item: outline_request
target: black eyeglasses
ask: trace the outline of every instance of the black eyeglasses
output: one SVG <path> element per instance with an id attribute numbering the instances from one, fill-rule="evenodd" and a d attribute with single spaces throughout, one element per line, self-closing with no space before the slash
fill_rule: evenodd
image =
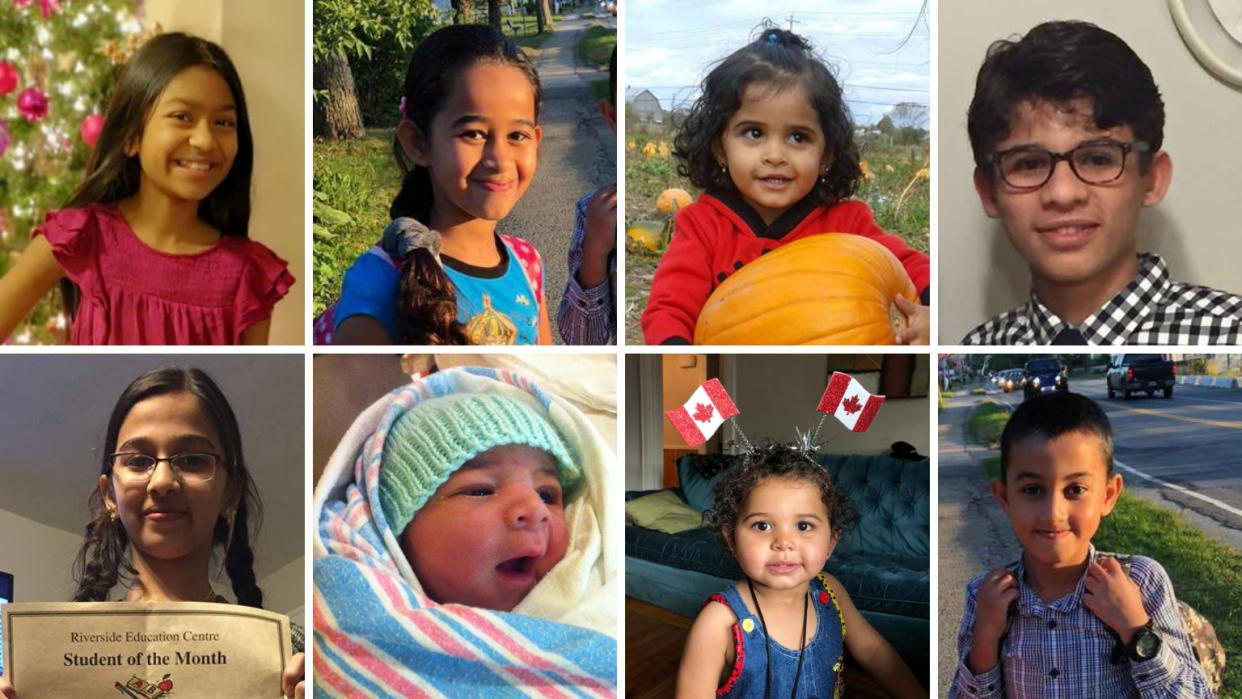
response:
<path id="1" fill-rule="evenodd" d="M 185 483 L 199 483 L 211 480 L 214 476 L 221 455 L 205 452 L 183 453 L 164 458 L 159 458 L 138 452 L 121 452 L 110 455 L 113 474 L 129 482 L 147 482 L 160 462 L 168 462 L 175 476 Z"/>
<path id="2" fill-rule="evenodd" d="M 1096 185 L 1106 184 L 1120 178 L 1124 172 L 1128 152 L 1146 153 L 1150 151 L 1150 144 L 1141 140 L 1123 142 L 1111 140 L 1101 140 L 1084 143 L 1069 151 L 1057 153 L 1033 146 L 1023 146 L 993 153 L 991 159 L 1002 180 L 1012 188 L 1027 190 L 1038 189 L 1049 181 L 1059 161 L 1066 161 L 1075 175 L 1084 183 Z"/>

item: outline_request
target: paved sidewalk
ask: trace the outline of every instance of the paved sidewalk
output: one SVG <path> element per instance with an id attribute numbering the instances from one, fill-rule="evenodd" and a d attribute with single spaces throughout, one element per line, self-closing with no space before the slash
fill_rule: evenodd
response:
<path id="1" fill-rule="evenodd" d="M 617 181 L 616 138 L 599 113 L 589 81 L 608 78 L 608 73 L 579 63 L 577 45 L 585 29 L 597 20 L 566 19 L 557 23 L 554 33 L 541 47 L 535 62 L 540 77 L 543 101 L 540 118 L 543 134 L 537 173 L 530 189 L 501 225 L 500 231 L 519 236 L 531 242 L 541 254 L 545 267 L 545 293 L 555 341 L 560 344 L 560 337 L 556 327 L 556 314 L 568 279 L 567 258 L 569 242 L 573 232 L 576 202 L 586 192 Z"/>
<path id="2" fill-rule="evenodd" d="M 997 453 L 967 442 L 965 428 L 972 401 L 966 398 L 949 398 L 939 414 L 938 435 L 939 460 L 938 487 L 938 627 L 939 635 L 938 658 L 940 696 L 947 694 L 957 667 L 957 637 L 962 617 L 966 584 L 979 572 L 1017 560 L 1020 549 L 1007 518 L 994 500 L 982 474 L 981 459 Z"/>

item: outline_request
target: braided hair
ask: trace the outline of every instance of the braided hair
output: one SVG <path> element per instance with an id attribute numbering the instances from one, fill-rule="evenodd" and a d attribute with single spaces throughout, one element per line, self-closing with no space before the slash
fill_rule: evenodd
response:
<path id="1" fill-rule="evenodd" d="M 112 464 L 109 455 L 115 452 L 121 427 L 132 408 L 141 401 L 166 394 L 187 393 L 197 397 L 204 413 L 214 424 L 220 439 L 231 492 L 236 493 L 237 507 L 231 524 L 222 513 L 213 527 L 212 544 L 226 547 L 224 566 L 239 604 L 261 608 L 263 597 L 253 569 L 254 557 L 250 543 L 251 521 L 257 531 L 261 513 L 261 503 L 243 458 L 240 430 L 235 415 L 217 384 L 202 370 L 195 368 L 160 368 L 141 375 L 126 388 L 116 403 L 107 427 L 100 474 L 111 478 Z M 130 558 L 130 539 L 120 520 L 114 519 L 104 502 L 101 490 L 96 489 L 89 500 L 92 518 L 86 527 L 84 541 L 74 563 L 74 579 L 78 583 L 72 601 L 106 601 L 111 589 L 119 582 L 128 582 L 136 573 Z"/>

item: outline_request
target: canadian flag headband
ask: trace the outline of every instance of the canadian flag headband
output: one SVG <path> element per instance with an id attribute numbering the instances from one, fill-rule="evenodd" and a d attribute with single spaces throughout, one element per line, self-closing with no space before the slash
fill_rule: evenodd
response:
<path id="1" fill-rule="evenodd" d="M 725 421 L 733 420 L 734 427 L 749 451 L 755 450 L 735 420 L 740 412 L 718 379 L 713 378 L 700 385 L 681 408 L 664 412 L 689 446 L 701 445 L 714 434 Z M 834 371 L 817 409 L 822 415 L 813 433 L 796 431 L 802 450 L 814 452 L 819 445 L 815 441 L 826 416 L 831 415 L 853 432 L 865 432 L 871 425 L 885 397 L 868 393 L 851 375 Z"/>

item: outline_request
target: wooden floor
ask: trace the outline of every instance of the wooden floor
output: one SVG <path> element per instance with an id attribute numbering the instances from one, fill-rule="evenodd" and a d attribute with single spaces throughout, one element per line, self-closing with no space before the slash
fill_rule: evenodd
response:
<path id="1" fill-rule="evenodd" d="M 676 679 L 683 646 L 693 620 L 640 600 L 626 597 L 625 680 L 626 696 L 637 699 L 651 699 L 671 697 L 675 694 Z M 848 661 L 845 671 L 845 696 L 852 698 L 883 699 L 887 696 L 865 672 Z"/>

